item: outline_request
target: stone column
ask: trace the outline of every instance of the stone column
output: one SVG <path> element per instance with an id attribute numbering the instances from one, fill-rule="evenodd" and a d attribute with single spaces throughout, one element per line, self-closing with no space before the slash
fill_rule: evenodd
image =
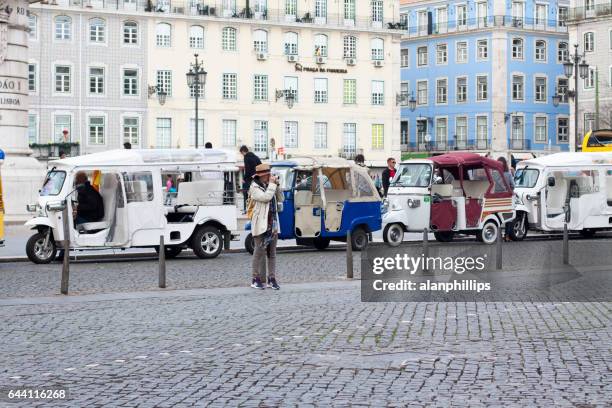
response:
<path id="1" fill-rule="evenodd" d="M 28 216 L 24 205 L 35 201 L 43 180 L 45 168 L 40 162 L 32 157 L 28 144 L 28 52 L 28 0 L 0 0 L 0 147 L 6 152 L 6 159 L 1 169 L 3 186 L 6 220 L 21 220 Z"/>

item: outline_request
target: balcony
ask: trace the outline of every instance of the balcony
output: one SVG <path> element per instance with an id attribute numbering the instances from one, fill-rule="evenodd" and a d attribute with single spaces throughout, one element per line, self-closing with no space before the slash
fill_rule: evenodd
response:
<path id="1" fill-rule="evenodd" d="M 432 35 L 439 35 L 469 32 L 501 27 L 508 28 L 512 28 L 529 31 L 567 33 L 567 28 L 564 23 L 557 20 L 528 18 L 522 17 L 515 17 L 507 15 L 498 15 L 480 18 L 476 18 L 450 21 L 442 23 L 433 23 L 422 26 L 412 26 L 407 29 L 404 35 L 410 38 L 415 38 L 426 37 Z"/>
<path id="2" fill-rule="evenodd" d="M 610 16 L 612 15 L 612 4 L 609 0 L 607 3 L 603 3 L 595 4 L 594 7 L 576 7 L 569 10 L 569 20 L 567 21 L 574 22 L 590 18 Z"/>
<path id="3" fill-rule="evenodd" d="M 402 145 L 402 150 L 410 152 L 428 152 L 437 153 L 462 150 L 464 151 L 485 150 L 489 149 L 489 141 L 484 139 L 472 139 L 468 140 L 459 140 L 439 141 L 423 142 L 425 141 L 417 142 L 412 142 Z"/>
<path id="4" fill-rule="evenodd" d="M 343 27 L 349 29 L 405 30 L 406 26 L 401 22 L 386 18 L 375 21 L 370 17 L 358 17 L 346 20 L 343 13 L 328 13 L 324 16 L 315 16 L 314 9 L 310 11 L 298 8 L 298 13 L 288 14 L 285 9 L 273 9 L 256 5 L 255 1 L 251 1 L 251 7 L 227 7 L 229 2 L 204 0 L 57 0 L 57 7 L 74 7 L 120 11 L 147 12 L 174 15 L 208 18 L 235 19 L 268 21 L 273 23 L 310 24 L 317 26 Z"/>
<path id="5" fill-rule="evenodd" d="M 509 146 L 510 150 L 531 150 L 531 140 L 527 139 L 510 139 L 510 141 Z"/>
<path id="6" fill-rule="evenodd" d="M 60 152 L 64 152 L 67 156 L 71 157 L 80 156 L 80 146 L 78 142 L 60 142 L 56 143 L 35 143 L 28 145 L 33 151 L 33 157 L 42 160 L 47 160 L 56 159 L 60 157 Z"/>

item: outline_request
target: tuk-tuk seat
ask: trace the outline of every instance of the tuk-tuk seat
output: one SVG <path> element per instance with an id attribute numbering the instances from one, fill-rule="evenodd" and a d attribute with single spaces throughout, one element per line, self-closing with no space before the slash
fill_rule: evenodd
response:
<path id="1" fill-rule="evenodd" d="M 118 182 L 116 174 L 105 174 L 100 189 L 100 195 L 102 196 L 104 209 L 104 216 L 101 221 L 84 223 L 78 225 L 78 230 L 81 231 L 87 232 L 103 230 L 109 228 L 113 221 L 115 216 L 117 190 Z"/>
<path id="2" fill-rule="evenodd" d="M 437 194 L 442 197 L 452 197 L 453 195 L 453 185 L 451 184 L 433 184 L 431 188 L 431 193 L 433 194 Z"/>
<path id="3" fill-rule="evenodd" d="M 466 197 L 471 198 L 482 199 L 491 184 L 487 181 L 483 180 L 463 180 L 463 188 L 465 192 Z"/>
<path id="4" fill-rule="evenodd" d="M 223 205 L 224 180 L 220 179 L 210 179 L 188 182 L 179 183 L 176 201 L 176 205 L 174 206 L 175 212 L 188 213 L 195 213 L 198 206 L 208 206 Z"/>

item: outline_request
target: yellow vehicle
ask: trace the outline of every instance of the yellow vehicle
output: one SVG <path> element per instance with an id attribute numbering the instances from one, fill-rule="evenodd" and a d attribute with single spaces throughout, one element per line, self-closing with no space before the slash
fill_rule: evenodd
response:
<path id="1" fill-rule="evenodd" d="M 1 174 L 0 176 L 0 247 L 4 246 L 4 212 L 5 214 L 4 205 L 2 187 Z M 1 166 L 4 160 L 5 155 L 3 151 L 0 149 L 0 166 Z"/>
<path id="2" fill-rule="evenodd" d="M 582 143 L 582 152 L 608 152 L 612 151 L 612 129 L 600 129 L 598 130 L 593 130 L 588 132 L 585 136 Z"/>

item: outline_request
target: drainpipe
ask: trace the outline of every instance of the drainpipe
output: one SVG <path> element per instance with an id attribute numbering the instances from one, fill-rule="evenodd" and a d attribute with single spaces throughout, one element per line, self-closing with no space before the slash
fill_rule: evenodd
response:
<path id="1" fill-rule="evenodd" d="M 599 82 L 598 71 L 598 67 L 596 67 L 595 70 L 595 127 L 594 125 L 595 131 L 599 129 L 600 110 L 599 95 Z"/>

